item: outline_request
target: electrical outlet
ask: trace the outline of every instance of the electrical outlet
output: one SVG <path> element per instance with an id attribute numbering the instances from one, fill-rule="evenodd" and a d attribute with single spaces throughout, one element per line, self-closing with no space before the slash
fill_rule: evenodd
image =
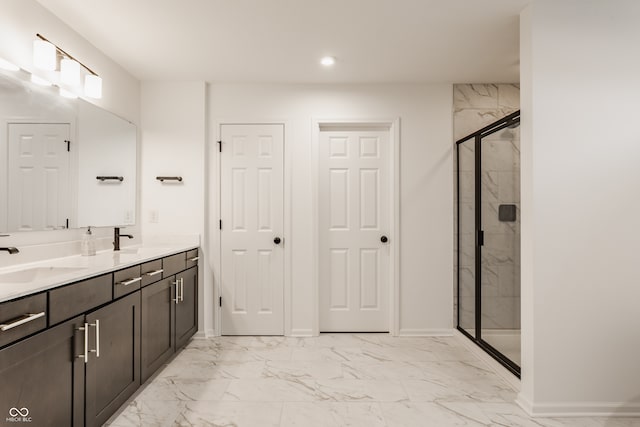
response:
<path id="1" fill-rule="evenodd" d="M 158 223 L 159 221 L 159 215 L 158 210 L 154 209 L 153 209 L 149 211 L 149 222 L 152 223 Z"/>
<path id="2" fill-rule="evenodd" d="M 127 224 L 132 224 L 133 222 L 133 215 L 132 211 L 128 210 L 125 211 L 124 223 Z"/>

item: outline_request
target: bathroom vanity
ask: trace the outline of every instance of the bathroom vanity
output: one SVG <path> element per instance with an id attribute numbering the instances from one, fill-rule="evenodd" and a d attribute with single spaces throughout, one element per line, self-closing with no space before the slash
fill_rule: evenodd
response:
<path id="1" fill-rule="evenodd" d="M 116 252 L 103 252 L 94 257 L 68 257 L 49 262 L 40 262 L 29 267 L 0 274 L 0 425 L 16 425 L 17 421 L 39 426 L 100 426 L 158 369 L 194 335 L 198 326 L 198 247 L 184 245 L 167 248 L 138 247 Z"/>

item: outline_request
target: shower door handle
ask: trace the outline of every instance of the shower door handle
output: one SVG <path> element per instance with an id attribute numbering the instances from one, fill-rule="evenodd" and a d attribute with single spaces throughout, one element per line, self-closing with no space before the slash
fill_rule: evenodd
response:
<path id="1" fill-rule="evenodd" d="M 477 233 L 477 246 L 484 246 L 484 231 L 482 230 L 478 230 Z"/>

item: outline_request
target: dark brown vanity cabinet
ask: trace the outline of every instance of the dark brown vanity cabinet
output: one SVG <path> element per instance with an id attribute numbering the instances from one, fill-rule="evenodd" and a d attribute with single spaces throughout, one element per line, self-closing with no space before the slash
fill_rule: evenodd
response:
<path id="1" fill-rule="evenodd" d="M 183 347 L 194 334 L 197 330 L 198 324 L 197 306 L 198 302 L 197 295 L 198 290 L 197 267 L 192 267 L 176 276 L 176 287 L 178 291 L 177 296 L 176 310 L 175 331 L 176 349 Z"/>
<path id="2" fill-rule="evenodd" d="M 175 353 L 175 295 L 174 278 L 167 278 L 145 287 L 141 291 L 141 309 L 142 313 L 141 332 L 141 381 L 144 382 Z"/>
<path id="3" fill-rule="evenodd" d="M 197 330 L 197 265 L 143 288 L 141 292 L 142 307 L 141 370 L 143 383 L 159 368 L 180 348 L 185 345 Z M 169 261 L 173 264 L 177 263 L 174 255 Z M 176 267 L 172 265 L 168 271 L 175 271 Z M 182 258 L 184 265 L 184 254 L 180 254 Z"/>
<path id="4" fill-rule="evenodd" d="M 101 426 L 123 405 L 143 383 L 197 332 L 197 249 L 162 258 L 13 300 L 0 303 L 0 426 L 14 426 L 24 422 L 34 426 L 57 427 Z"/>
<path id="5" fill-rule="evenodd" d="M 85 363 L 82 357 L 84 346 L 84 334 L 81 329 L 84 325 L 84 316 L 80 316 L 0 350 L 0 426 L 30 425 L 35 426 L 54 427 L 65 426 L 80 427 L 84 425 L 84 405 Z"/>
<path id="6" fill-rule="evenodd" d="M 129 295 L 86 315 L 86 322 L 89 328 L 88 339 L 89 352 L 86 367 L 86 426 L 100 426 L 136 391 L 140 384 L 140 316 L 141 310 L 140 293 L 136 292 Z"/>

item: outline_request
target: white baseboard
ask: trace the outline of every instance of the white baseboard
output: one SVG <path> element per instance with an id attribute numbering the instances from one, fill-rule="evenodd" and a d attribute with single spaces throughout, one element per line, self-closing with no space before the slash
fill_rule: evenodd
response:
<path id="1" fill-rule="evenodd" d="M 291 333 L 290 336 L 293 337 L 312 337 L 314 336 L 313 331 L 312 329 L 291 329 Z"/>
<path id="2" fill-rule="evenodd" d="M 216 336 L 215 334 L 215 330 L 213 329 L 208 329 L 205 331 L 200 331 L 202 330 L 197 331 L 193 338 L 196 339 L 203 339 L 210 338 Z"/>
<path id="3" fill-rule="evenodd" d="M 617 417 L 640 417 L 640 402 L 568 402 L 552 403 L 548 402 L 538 403 L 531 403 L 526 397 L 519 393 L 516 399 L 516 403 L 528 414 L 533 417 L 604 417 L 608 418 Z"/>
<path id="4" fill-rule="evenodd" d="M 398 337 L 428 337 L 449 336 L 453 336 L 453 329 L 420 329 L 404 328 L 399 330 Z"/>
<path id="5" fill-rule="evenodd" d="M 507 369 L 467 337 L 463 335 L 460 331 L 454 329 L 454 334 L 467 349 L 482 361 L 511 387 L 515 391 L 520 392 L 520 380 Z"/>

